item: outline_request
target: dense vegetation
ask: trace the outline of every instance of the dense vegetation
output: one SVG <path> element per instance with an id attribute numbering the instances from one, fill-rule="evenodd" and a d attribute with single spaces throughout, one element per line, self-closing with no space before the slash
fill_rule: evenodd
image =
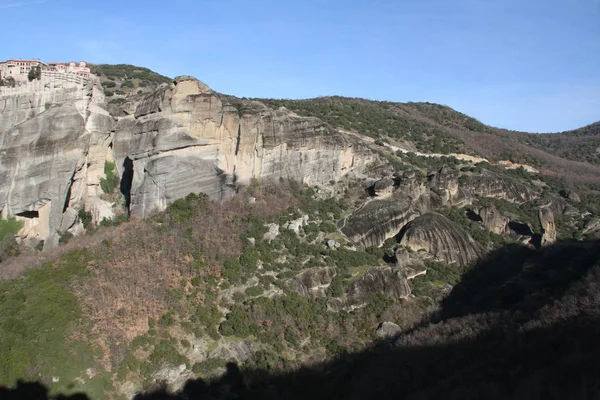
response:
<path id="1" fill-rule="evenodd" d="M 171 79 L 145 68 L 126 64 L 89 64 L 92 73 L 98 76 L 104 76 L 112 80 L 118 79 L 126 81 L 129 79 L 137 79 L 144 82 L 161 83 L 170 83 Z"/>

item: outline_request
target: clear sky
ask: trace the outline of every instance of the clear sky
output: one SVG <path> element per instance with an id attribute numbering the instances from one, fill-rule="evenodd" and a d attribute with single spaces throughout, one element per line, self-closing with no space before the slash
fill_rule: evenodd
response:
<path id="1" fill-rule="evenodd" d="M 219 92 L 248 97 L 304 98 L 328 95 L 340 95 L 392 101 L 426 101 L 445 104 L 489 124 L 510 129 L 542 132 L 572 129 L 600 120 L 600 0 L 209 0 L 184 1 L 122 0 L 83 1 L 79 0 L 0 0 L 0 58 L 38 58 L 44 61 L 84 60 L 96 63 L 128 63 L 144 66 L 171 77 L 184 74 L 195 76 Z"/>

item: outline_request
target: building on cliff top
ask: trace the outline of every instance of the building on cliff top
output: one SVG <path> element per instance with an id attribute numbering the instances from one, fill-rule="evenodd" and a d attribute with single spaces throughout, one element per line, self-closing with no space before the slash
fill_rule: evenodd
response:
<path id="1" fill-rule="evenodd" d="M 31 69 L 40 66 L 42 71 L 42 77 L 45 71 L 46 72 L 50 71 L 75 74 L 86 78 L 90 78 L 91 70 L 87 66 L 85 61 L 80 61 L 79 63 L 71 62 L 67 64 L 54 62 L 45 64 L 38 60 L 10 59 L 4 62 L 0 62 L 0 79 L 5 79 L 8 77 L 12 77 L 17 84 L 26 83 L 28 82 L 28 74 Z"/>

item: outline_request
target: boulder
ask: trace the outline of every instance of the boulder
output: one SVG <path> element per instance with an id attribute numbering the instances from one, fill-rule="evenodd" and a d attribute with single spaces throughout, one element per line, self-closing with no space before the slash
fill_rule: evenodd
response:
<path id="1" fill-rule="evenodd" d="M 381 338 L 389 338 L 393 337 L 397 335 L 402 331 L 400 327 L 396 324 L 392 322 L 387 321 L 380 324 L 376 331 L 376 335 Z"/>
<path id="2" fill-rule="evenodd" d="M 300 230 L 300 228 L 308 224 L 309 219 L 308 215 L 303 215 L 303 216 L 295 220 L 283 224 L 282 228 L 287 229 L 289 229 L 293 231 L 297 234 L 299 234 Z"/>
<path id="3" fill-rule="evenodd" d="M 271 223 L 267 225 L 268 229 L 268 230 L 263 236 L 263 240 L 266 240 L 270 242 L 276 239 L 279 234 L 279 225 L 275 223 Z"/>
<path id="4" fill-rule="evenodd" d="M 326 297 L 326 290 L 330 285 L 336 274 L 335 268 L 315 268 L 306 270 L 287 281 L 286 283 L 289 288 L 304 297 L 314 299 Z"/>
<path id="5" fill-rule="evenodd" d="M 384 197 L 392 194 L 394 187 L 394 182 L 393 178 L 388 176 L 384 178 L 377 181 L 373 186 L 373 192 L 375 196 L 380 197 Z"/>

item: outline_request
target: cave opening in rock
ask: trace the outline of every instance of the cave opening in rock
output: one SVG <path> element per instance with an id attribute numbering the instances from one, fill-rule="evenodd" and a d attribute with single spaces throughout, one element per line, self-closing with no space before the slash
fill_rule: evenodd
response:
<path id="1" fill-rule="evenodd" d="M 132 184 L 134 173 L 134 168 L 133 161 L 128 157 L 126 157 L 123 162 L 123 172 L 120 183 L 120 191 L 123 195 L 125 199 L 126 205 L 127 210 L 129 210 L 131 201 L 131 192 Z"/>
<path id="2" fill-rule="evenodd" d="M 30 219 L 39 218 L 39 212 L 34 210 L 32 211 L 24 211 L 20 213 L 17 213 L 16 216 L 17 216 Z"/>
<path id="3" fill-rule="evenodd" d="M 471 209 L 469 209 L 466 211 L 466 215 L 468 219 L 474 222 L 482 222 L 483 220 L 480 215 L 475 212 Z"/>
<path id="4" fill-rule="evenodd" d="M 526 224 L 513 221 L 510 221 L 508 225 L 509 228 L 516 233 L 520 235 L 527 236 L 533 236 L 534 234 L 530 227 Z"/>

